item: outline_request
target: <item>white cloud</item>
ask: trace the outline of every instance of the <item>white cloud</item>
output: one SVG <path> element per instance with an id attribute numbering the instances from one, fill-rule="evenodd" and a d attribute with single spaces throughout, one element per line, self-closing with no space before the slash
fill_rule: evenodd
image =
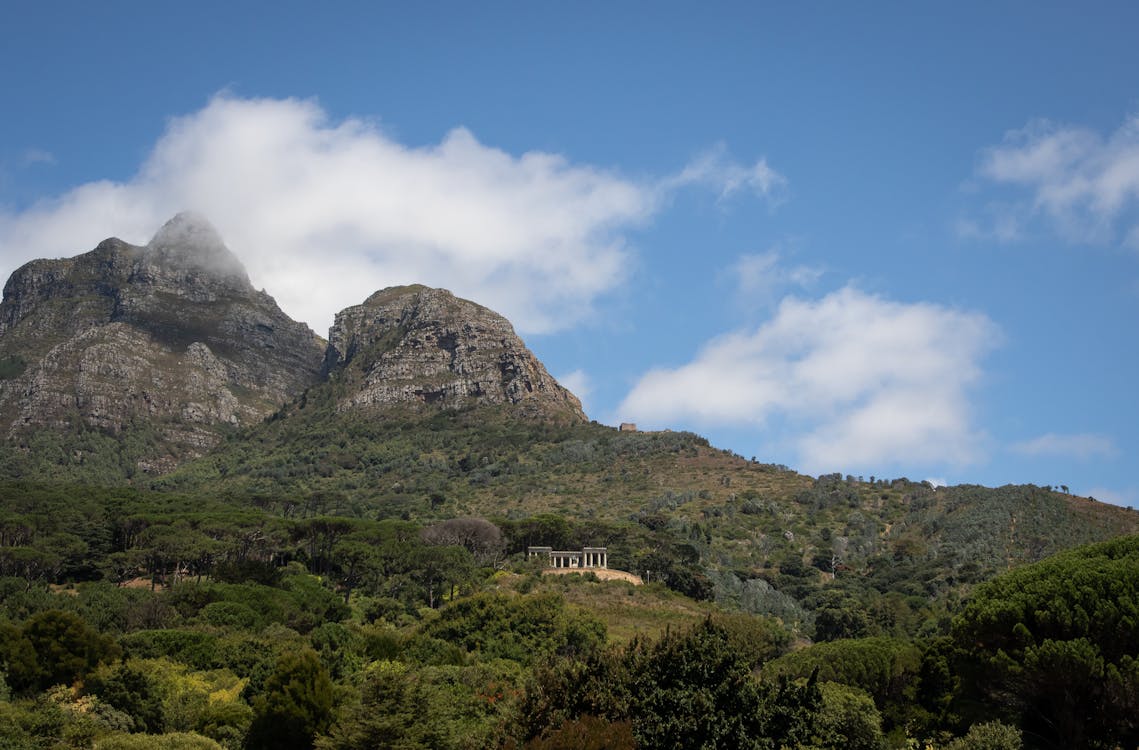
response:
<path id="1" fill-rule="evenodd" d="M 1008 134 L 1003 143 L 984 152 L 978 171 L 980 176 L 993 182 L 1027 190 L 1031 197 L 1012 205 L 998 205 L 992 233 L 999 239 L 1016 239 L 1021 233 L 1010 230 L 1037 216 L 1047 218 L 1067 240 L 1078 242 L 1127 242 L 1127 237 L 1135 237 L 1139 224 L 1139 115 L 1129 117 L 1118 130 L 1106 137 L 1088 128 L 1059 126 L 1045 121 L 1032 123 L 1024 129 Z"/>
<path id="2" fill-rule="evenodd" d="M 777 198 L 788 184 L 786 178 L 769 166 L 763 157 L 751 166 L 740 165 L 729 158 L 725 147 L 721 144 L 697 157 L 678 174 L 662 181 L 662 189 L 671 190 L 691 185 L 703 186 L 718 191 L 720 199 L 725 199 L 745 188 L 762 197 Z"/>
<path id="3" fill-rule="evenodd" d="M 571 372 L 555 377 L 561 385 L 571 391 L 582 403 L 583 409 L 588 415 L 589 411 L 587 407 L 588 400 L 593 390 L 591 377 L 582 369 L 578 369 Z"/>
<path id="4" fill-rule="evenodd" d="M 1019 442 L 1010 447 L 1015 452 L 1030 457 L 1047 457 L 1074 458 L 1080 460 L 1087 460 L 1095 458 L 1110 458 L 1118 454 L 1118 449 L 1111 438 L 1103 435 L 1086 433 L 1076 434 L 1062 434 L 1048 433 L 1030 440 Z"/>
<path id="5" fill-rule="evenodd" d="M 778 250 L 772 249 L 762 253 L 741 255 L 733 265 L 728 269 L 728 273 L 735 284 L 738 294 L 742 299 L 754 303 L 766 303 L 774 300 L 777 293 L 789 287 L 807 288 L 819 280 L 823 272 L 820 268 L 805 266 L 788 267 L 783 264 L 781 254 Z"/>
<path id="6" fill-rule="evenodd" d="M 554 154 L 533 152 L 516 155 L 482 144 L 465 128 L 454 129 L 437 145 L 406 147 L 363 119 L 331 120 L 314 101 L 242 99 L 220 94 L 200 111 L 172 120 L 136 174 L 125 182 L 92 182 L 21 213 L 0 214 L 0 270 L 6 273 L 33 257 L 58 257 L 88 250 L 108 235 L 141 245 L 173 214 L 191 209 L 207 216 L 248 269 L 252 281 L 272 293 L 285 311 L 324 332 L 334 313 L 384 286 L 415 282 L 445 287 L 504 313 L 523 332 L 545 332 L 572 325 L 588 315 L 598 297 L 623 283 L 631 260 L 626 233 L 650 220 L 674 189 L 697 182 L 725 194 L 748 184 L 762 195 L 778 177 L 762 162 L 747 170 L 722 159 L 655 181 L 637 181 Z"/>
<path id="7" fill-rule="evenodd" d="M 979 438 L 971 424 L 968 392 L 981 376 L 980 358 L 1000 340 L 996 327 L 986 316 L 923 303 L 907 304 L 886 300 L 848 286 L 819 300 L 785 299 L 772 319 L 754 331 L 736 331 L 711 340 L 692 362 L 672 369 L 661 368 L 646 373 L 626 397 L 617 412 L 649 427 L 708 426 L 741 426 L 780 431 L 771 440 L 795 445 L 805 471 L 860 470 L 885 463 L 916 462 L 963 464 L 977 459 Z"/>

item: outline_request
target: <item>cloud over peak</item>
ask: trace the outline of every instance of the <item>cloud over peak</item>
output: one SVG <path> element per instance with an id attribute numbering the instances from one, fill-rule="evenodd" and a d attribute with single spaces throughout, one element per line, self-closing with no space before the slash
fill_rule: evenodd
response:
<path id="1" fill-rule="evenodd" d="M 748 170 L 721 158 L 681 179 L 671 176 L 644 182 L 555 154 L 534 151 L 517 155 L 483 144 L 467 128 L 454 128 L 438 143 L 415 148 L 398 142 L 371 122 L 356 117 L 334 122 L 314 100 L 244 99 L 221 93 L 199 111 L 172 120 L 135 175 L 125 182 L 94 181 L 19 213 L 0 213 L 0 246 L 7 272 L 30 258 L 78 253 L 111 234 L 141 245 L 166 219 L 187 208 L 207 215 L 246 266 L 253 283 L 270 289 L 287 312 L 322 331 L 336 311 L 387 285 L 416 282 L 445 287 L 503 312 L 524 332 L 543 332 L 568 327 L 588 316 L 596 300 L 625 281 L 632 253 L 626 233 L 650 221 L 669 192 L 696 182 L 726 194 L 747 183 L 763 195 L 775 173 L 761 163 Z"/>

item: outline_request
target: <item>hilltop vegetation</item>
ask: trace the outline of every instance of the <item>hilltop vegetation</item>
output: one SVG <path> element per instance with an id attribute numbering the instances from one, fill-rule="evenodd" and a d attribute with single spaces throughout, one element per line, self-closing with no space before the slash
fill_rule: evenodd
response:
<path id="1" fill-rule="evenodd" d="M 573 421 L 517 419 L 504 407 L 428 411 L 340 412 L 335 383 L 311 390 L 258 427 L 231 431 L 214 452 L 163 477 L 104 484 L 11 482 L 0 486 L 0 628 L 4 636 L 0 717 L 8 747 L 187 748 L 428 748 L 685 747 L 902 748 L 915 741 L 940 749 L 1044 747 L 1110 748 L 1134 735 L 1125 717 L 1092 726 L 1055 690 L 1072 668 L 1114 717 L 1132 716 L 1139 680 L 1130 628 L 1133 592 L 1112 586 L 1109 577 L 1130 575 L 1136 536 L 1120 542 L 1117 567 L 1091 565 L 1099 548 L 1050 557 L 1072 546 L 1136 532 L 1136 513 L 1035 486 L 934 488 L 926 483 L 829 475 L 813 478 L 716 449 L 690 432 L 630 433 Z M 523 554 L 532 543 L 568 549 L 606 545 L 611 565 L 649 581 L 643 588 L 583 575 L 542 577 Z M 91 451 L 41 450 L 22 456 L 63 478 L 130 465 L 99 448 L 118 439 L 90 430 Z M 1032 618 L 1066 597 L 1075 603 L 1061 641 Z M 1037 600 L 1010 598 L 1003 587 L 1023 574 L 1043 582 Z M 1087 626 L 1108 601 L 1118 615 L 1099 630 Z M 1008 598 L 1019 610 L 981 616 Z M 1053 584 L 1087 579 L 1080 590 Z M 1063 727 L 1041 719 L 1063 715 Z"/>
<path id="2" fill-rule="evenodd" d="M 150 491 L 8 484 L 0 525 L 0 739 L 5 747 L 193 748 L 547 747 L 661 747 L 903 748 L 913 739 L 938 747 L 1113 747 L 1139 739 L 1138 706 L 1139 535 L 1075 549 L 1014 570 L 976 587 L 965 600 L 946 599 L 943 617 L 926 617 L 915 634 L 882 619 L 882 608 L 867 609 L 836 598 L 844 573 L 819 588 L 827 606 L 810 610 L 811 595 L 794 601 L 815 616 L 813 634 L 805 622 L 737 611 L 692 599 L 653 582 L 642 588 L 583 575 L 544 577 L 519 553 L 533 535 L 561 534 L 569 542 L 611 526 L 550 516 L 498 524 L 472 520 L 420 523 L 314 515 L 298 508 L 287 517 L 271 508 Z M 635 523 L 626 529 L 644 545 L 665 544 L 668 539 Z M 794 577 L 780 571 L 771 588 L 793 599 Z M 835 632 L 826 628 L 852 627 L 849 617 L 865 632 Z"/>
<path id="3" fill-rule="evenodd" d="M 546 515 L 564 519 L 565 526 L 544 528 L 531 544 L 610 546 L 612 564 L 698 599 L 714 599 L 724 606 L 779 617 L 806 634 L 832 638 L 846 635 L 911 634 L 935 625 L 971 586 L 1011 567 L 1075 546 L 1139 530 L 1139 516 L 1132 512 L 1036 486 L 934 488 L 926 483 L 833 475 L 814 478 L 718 450 L 697 435 L 681 432 L 621 432 L 595 424 L 517 419 L 501 408 L 432 411 L 338 412 L 335 383 L 314 389 L 256 429 L 235 433 L 216 452 L 156 482 L 156 488 L 233 497 L 286 515 L 322 513 L 369 519 L 398 519 L 424 523 L 465 515 L 491 518 L 505 527 Z"/>

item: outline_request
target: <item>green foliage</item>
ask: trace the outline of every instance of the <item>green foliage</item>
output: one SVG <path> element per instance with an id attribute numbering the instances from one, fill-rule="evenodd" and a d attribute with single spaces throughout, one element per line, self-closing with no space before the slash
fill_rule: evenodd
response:
<path id="1" fill-rule="evenodd" d="M 613 721 L 586 715 L 576 719 L 570 719 L 544 737 L 537 737 L 526 743 L 525 750 L 634 750 L 637 746 L 632 727 L 632 722 L 628 720 Z"/>
<path id="2" fill-rule="evenodd" d="M 595 716 L 611 721 L 631 720 L 638 744 L 647 747 L 702 748 L 773 748 L 805 742 L 813 730 L 812 717 L 822 699 L 813 678 L 798 684 L 785 680 L 762 682 L 753 677 L 747 661 L 734 650 L 729 632 L 709 618 L 690 630 L 679 634 L 669 633 L 653 644 L 635 640 L 620 654 L 596 654 L 583 661 L 566 662 L 539 671 L 522 707 L 524 733 L 530 738 L 539 737 L 581 716 Z"/>
<path id="3" fill-rule="evenodd" d="M 262 617 L 251 607 L 243 602 L 231 601 L 215 601 L 204 606 L 199 612 L 199 616 L 202 621 L 216 627 L 239 630 L 252 630 L 263 623 Z"/>
<path id="4" fill-rule="evenodd" d="M 882 719 L 871 697 L 859 689 L 831 682 L 822 682 L 820 686 L 822 698 L 822 704 L 815 717 L 815 732 L 810 746 L 819 750 L 880 750 L 886 745 L 882 729 Z"/>
<path id="5" fill-rule="evenodd" d="M 273 733 L 301 726 L 302 746 L 494 747 L 514 739 L 538 747 L 586 745 L 611 732 L 615 744 L 741 747 L 876 747 L 885 726 L 893 746 L 911 738 L 941 744 L 974 723 L 973 742 L 1023 728 L 1030 748 L 1047 738 L 1075 748 L 1134 744 L 1139 702 L 1134 550 L 1122 543 L 1081 558 L 1060 557 L 982 589 L 963 611 L 961 601 L 980 580 L 1077 540 L 1098 538 L 1135 525 L 1129 515 L 1035 487 L 951 488 L 828 476 L 814 480 L 713 450 L 693 436 L 675 433 L 619 435 L 602 427 L 530 424 L 486 411 L 370 420 L 332 415 L 333 399 L 317 394 L 270 425 L 232 437 L 217 454 L 150 489 L 11 482 L 0 486 L 0 574 L 0 671 L 15 701 L 0 701 L 0 746 L 91 746 L 137 730 L 194 733 L 233 750 L 288 742 Z M 539 576 L 522 557 L 529 544 L 608 547 L 611 566 L 645 574 L 654 582 L 635 588 L 586 576 Z M 72 443 L 45 437 L 44 466 L 69 466 Z M 108 650 L 81 647 L 68 628 L 39 627 L 62 616 Z M 788 655 L 792 634 L 827 641 Z M 83 471 L 111 472 L 116 459 L 92 458 Z M 733 614 L 665 590 L 662 583 L 693 598 L 712 597 Z M 311 648 L 317 666 L 282 665 Z M 106 435 L 83 433 L 84 449 L 99 450 Z M 80 678 L 86 693 L 50 687 Z M 114 665 L 113 635 L 128 657 Z M 982 728 L 981 722 L 996 718 L 1009 726 Z M 332 723 L 332 694 L 342 709 Z M 1086 706 L 1099 711 L 1091 728 Z"/>
<path id="6" fill-rule="evenodd" d="M 157 681 L 134 665 L 122 664 L 115 668 L 100 670 L 88 680 L 85 688 L 88 692 L 131 718 L 133 731 L 152 733 L 161 733 L 165 727 L 165 718 L 163 714 L 162 696 Z"/>
<path id="7" fill-rule="evenodd" d="M 953 636 L 958 646 L 962 710 L 968 718 L 1008 718 L 1023 728 L 1028 743 L 1051 743 L 1073 748 L 1126 746 L 1139 742 L 1139 565 L 1139 537 L 1129 537 L 1074 550 L 1008 573 L 981 587 L 953 625 Z"/>
<path id="8" fill-rule="evenodd" d="M 320 750 L 366 750 L 377 747 L 408 749 L 415 748 L 448 748 L 452 741 L 446 726 L 437 715 L 441 707 L 433 704 L 433 696 L 429 688 L 405 666 L 390 662 L 380 662 L 371 666 L 365 675 L 360 702 L 346 711 L 345 715 L 317 745 Z"/>
<path id="9" fill-rule="evenodd" d="M 188 630 L 166 629 L 162 630 L 145 630 L 130 634 L 120 640 L 126 655 L 137 658 L 156 658 L 165 657 L 191 666 L 196 669 L 208 669 L 222 666 L 218 648 L 219 639 L 215 634 Z"/>
<path id="10" fill-rule="evenodd" d="M 997 721 L 974 724 L 964 737 L 957 739 L 945 746 L 945 750 L 1019 750 L 1023 747 L 1022 733 L 1016 728 Z"/>
<path id="11" fill-rule="evenodd" d="M 865 608 L 853 600 L 847 600 L 839 604 L 823 607 L 815 611 L 815 638 L 820 641 L 833 641 L 841 639 L 852 639 L 866 637 L 875 629 Z"/>
<path id="12" fill-rule="evenodd" d="M 791 644 L 791 634 L 775 619 L 740 613 L 724 613 L 713 616 L 714 623 L 723 630 L 729 641 L 731 650 L 752 669 L 756 668 L 786 652 Z"/>
<path id="13" fill-rule="evenodd" d="M 107 736 L 100 739 L 93 745 L 93 750 L 226 750 L 221 745 L 210 739 L 194 733 L 172 733 L 160 735 L 120 734 Z"/>
<path id="14" fill-rule="evenodd" d="M 314 651 L 307 649 L 284 655 L 278 662 L 274 671 L 266 681 L 262 692 L 254 699 L 254 715 L 245 746 L 251 750 L 288 750 L 292 749 L 305 750 L 312 748 L 316 735 L 327 730 L 331 722 L 333 703 L 333 687 L 328 672 Z"/>
<path id="15" fill-rule="evenodd" d="M 376 747 L 446 749 L 491 747 L 503 724 L 512 713 L 517 699 L 513 686 L 519 680 L 516 667 L 501 663 L 463 667 L 456 666 L 415 668 L 399 662 L 379 661 L 370 665 L 363 673 L 359 699 L 344 710 L 340 719 L 317 745 L 322 750 L 364 750 Z"/>
<path id="16" fill-rule="evenodd" d="M 784 655 L 763 666 L 762 674 L 768 677 L 804 678 L 815 673 L 820 680 L 837 683 L 861 690 L 870 695 L 884 719 L 887 731 L 896 726 L 904 726 L 914 707 L 918 689 L 922 662 L 922 651 L 910 641 L 883 637 L 842 640 L 815 644 L 807 648 Z"/>
<path id="17" fill-rule="evenodd" d="M 426 624 L 423 630 L 424 635 L 458 646 L 485 659 L 507 659 L 528 665 L 551 655 L 581 656 L 600 649 L 605 640 L 605 626 L 587 613 L 568 608 L 560 595 L 548 594 L 520 597 L 497 594 L 477 594 L 452 603 L 440 611 L 438 618 Z"/>
<path id="18" fill-rule="evenodd" d="M 36 654 L 32 642 L 27 639 L 19 626 L 0 621 L 0 672 L 4 677 L 6 689 L 10 687 L 18 690 L 32 687 L 37 683 L 38 667 L 36 661 Z"/>
<path id="19" fill-rule="evenodd" d="M 35 656 L 36 664 L 34 671 L 27 673 L 12 668 L 17 662 L 8 663 L 9 675 L 14 685 L 25 686 L 41 690 L 55 684 L 71 684 L 96 668 L 99 664 L 108 662 L 120 656 L 120 650 L 113 640 L 97 632 L 75 613 L 58 610 L 48 610 L 34 615 L 24 624 L 21 634 Z"/>

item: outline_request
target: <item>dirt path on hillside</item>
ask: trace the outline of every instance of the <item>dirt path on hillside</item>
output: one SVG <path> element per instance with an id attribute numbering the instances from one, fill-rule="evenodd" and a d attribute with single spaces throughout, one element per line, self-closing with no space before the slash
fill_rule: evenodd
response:
<path id="1" fill-rule="evenodd" d="M 621 580 L 626 581 L 635 585 L 642 585 L 643 581 L 639 576 L 623 571 L 614 569 L 594 568 L 549 568 L 543 570 L 543 575 L 551 574 L 556 575 L 592 573 L 602 580 Z"/>

